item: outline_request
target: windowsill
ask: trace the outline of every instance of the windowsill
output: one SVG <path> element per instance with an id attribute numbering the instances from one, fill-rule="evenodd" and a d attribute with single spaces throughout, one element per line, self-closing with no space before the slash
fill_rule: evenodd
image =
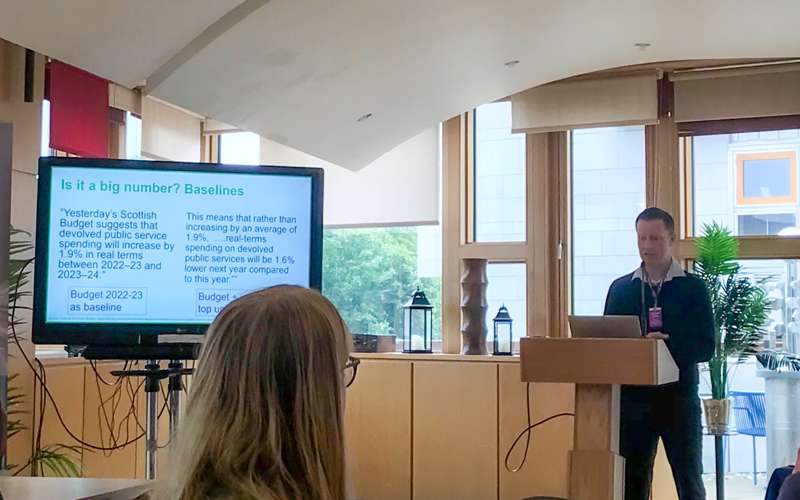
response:
<path id="1" fill-rule="evenodd" d="M 412 361 L 428 361 L 451 362 L 482 362 L 505 363 L 519 363 L 520 358 L 519 355 L 507 356 L 481 355 L 445 354 L 439 353 L 421 354 L 411 353 L 392 352 L 388 353 L 353 353 L 354 357 L 364 360 Z"/>
<path id="2" fill-rule="evenodd" d="M 38 348 L 37 346 L 35 353 L 35 357 L 40 360 L 59 359 L 64 359 L 68 358 L 67 352 L 63 347 L 55 348 Z"/>

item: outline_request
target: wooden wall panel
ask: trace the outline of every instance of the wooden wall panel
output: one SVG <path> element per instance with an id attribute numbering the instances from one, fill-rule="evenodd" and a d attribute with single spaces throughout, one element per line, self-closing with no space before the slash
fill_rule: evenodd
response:
<path id="1" fill-rule="evenodd" d="M 109 447 L 114 445 L 110 442 L 109 423 L 114 424 L 115 434 L 118 438 L 118 444 L 123 444 L 127 438 L 132 439 L 141 432 L 136 425 L 134 419 L 130 419 L 127 424 L 129 436 L 125 433 L 126 426 L 119 430 L 119 424 L 136 402 L 129 397 L 127 391 L 122 390 L 117 398 L 118 403 L 115 410 L 113 403 L 109 399 L 116 390 L 116 386 L 109 386 L 98 380 L 87 362 L 85 382 L 84 425 L 84 440 L 89 443 Z M 112 452 L 97 451 L 84 453 L 85 477 L 104 478 L 131 478 L 135 477 L 136 445 L 129 445 Z M 100 363 L 96 369 L 106 382 L 112 382 L 117 379 L 111 375 L 111 371 L 123 369 L 123 362 Z M 105 414 L 101 409 L 102 400 L 109 400 L 105 405 Z M 138 383 L 137 379 L 132 379 L 134 386 Z M 140 414 L 140 420 L 144 425 L 144 420 Z"/>
<path id="2" fill-rule="evenodd" d="M 413 498 L 417 500 L 455 498 L 464 500 L 496 498 L 498 486 L 497 471 L 497 364 L 473 362 L 430 362 L 414 362 L 413 385 Z"/>
<path id="3" fill-rule="evenodd" d="M 69 430 L 78 437 L 82 437 L 83 432 L 84 378 L 84 367 L 80 365 L 62 365 L 46 368 L 46 383 Z M 41 442 L 42 447 L 53 444 L 60 444 L 72 446 L 79 446 L 78 442 L 70 436 L 58 419 L 52 402 L 48 398 L 42 427 Z M 38 411 L 40 399 L 39 391 L 40 385 L 37 381 L 36 386 L 36 395 L 28 394 L 29 400 L 34 401 L 34 417 L 37 430 L 40 422 Z M 77 454 L 63 450 L 58 451 L 70 455 L 76 462 L 85 461 L 90 452 L 85 452 Z M 34 439 L 37 437 L 34 430 Z M 46 475 L 51 475 L 45 470 Z"/>
<path id="4" fill-rule="evenodd" d="M 355 498 L 366 500 L 407 500 L 411 498 L 411 432 L 412 362 L 394 361 L 385 362 L 364 360 L 359 366 L 357 377 L 354 383 L 347 391 L 345 426 L 348 450 L 348 466 L 352 491 Z"/>
<path id="5" fill-rule="evenodd" d="M 177 107 L 151 97 L 144 97 L 142 101 L 142 155 L 152 158 L 175 161 L 200 162 L 202 149 L 201 142 L 202 131 L 201 126 L 202 121 L 199 116 L 183 111 Z"/>
<path id="6" fill-rule="evenodd" d="M 526 384 L 520 381 L 520 368 L 518 364 L 499 364 L 499 499 L 504 500 L 516 500 L 530 496 L 550 496 L 566 498 L 568 490 L 568 453 L 573 443 L 573 418 L 561 417 L 534 429 L 531 435 L 531 444 L 526 463 L 520 471 L 513 473 L 505 469 L 505 458 L 513 442 L 527 425 L 526 408 Z M 573 413 L 575 391 L 574 384 L 552 384 L 536 383 L 531 385 L 531 419 L 534 423 L 556 414 L 564 412 Z M 522 459 L 526 438 L 522 438 L 509 459 L 509 468 L 518 468 Z"/>
<path id="7" fill-rule="evenodd" d="M 45 56 L 36 53 L 34 69 L 34 103 L 24 103 L 25 60 L 26 56 L 25 48 L 0 39 L 0 122 L 10 123 L 13 128 L 11 155 L 11 226 L 35 233 L 36 203 L 38 160 L 41 150 L 41 107 L 44 91 L 44 78 Z M 8 463 L 24 463 L 30 456 L 34 424 L 32 408 L 34 387 L 34 376 L 14 342 L 9 342 L 8 374 L 19 374 L 13 384 L 28 396 L 18 409 L 29 412 L 18 415 L 27 429 L 21 432 L 8 441 Z M 23 339 L 21 344 L 29 358 L 34 358 L 34 345 Z M 23 310 L 17 316 L 30 324 L 30 312 Z M 29 337 L 29 326 L 19 330 L 20 336 Z"/>
<path id="8" fill-rule="evenodd" d="M 529 336 L 546 337 L 567 337 L 567 314 L 569 306 L 568 294 L 570 262 L 565 256 L 570 234 L 569 227 L 570 206 L 568 173 L 570 169 L 568 139 L 566 132 L 526 134 L 527 240 L 529 245 L 527 273 L 527 287 L 529 298 L 527 331 Z"/>
<path id="9" fill-rule="evenodd" d="M 465 170 L 465 135 L 466 121 L 463 114 L 443 123 L 442 128 L 442 242 L 443 248 L 442 259 L 442 322 L 443 342 L 442 352 L 452 354 L 459 353 L 461 349 L 460 272 L 461 274 L 460 253 L 461 244 L 465 238 L 464 210 L 460 207 L 465 206 L 465 185 L 462 181 L 462 174 Z"/>
<path id="10" fill-rule="evenodd" d="M 672 470 L 666 457 L 666 453 L 662 443 L 660 440 L 653 473 L 651 500 L 678 500 L 677 491 L 672 474 Z M 708 493 L 713 494 L 713 492 Z"/>

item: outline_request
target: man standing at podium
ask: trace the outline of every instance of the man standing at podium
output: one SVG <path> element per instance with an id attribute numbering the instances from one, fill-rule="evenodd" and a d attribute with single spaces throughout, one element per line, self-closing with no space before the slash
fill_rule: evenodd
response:
<path id="1" fill-rule="evenodd" d="M 605 315 L 634 315 L 639 316 L 643 334 L 648 338 L 663 339 L 680 370 L 679 383 L 656 387 L 623 386 L 621 393 L 620 451 L 625 460 L 625 500 L 649 500 L 652 472 L 659 436 L 662 440 L 673 474 L 680 500 L 705 500 L 705 489 L 702 482 L 701 441 L 701 406 L 697 391 L 699 378 L 697 364 L 711 359 L 715 346 L 712 309 L 708 293 L 702 281 L 682 269 L 671 253 L 676 240 L 674 220 L 666 211 L 653 207 L 645 210 L 635 220 L 642 265 L 633 272 L 616 280 L 609 289 L 605 310 Z"/>

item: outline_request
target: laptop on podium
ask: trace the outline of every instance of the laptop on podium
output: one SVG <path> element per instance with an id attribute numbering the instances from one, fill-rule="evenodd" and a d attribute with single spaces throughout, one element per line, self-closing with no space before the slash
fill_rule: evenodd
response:
<path id="1" fill-rule="evenodd" d="M 642 333 L 639 316 L 607 315 L 605 316 L 569 316 L 568 319 L 572 338 L 642 338 Z"/>

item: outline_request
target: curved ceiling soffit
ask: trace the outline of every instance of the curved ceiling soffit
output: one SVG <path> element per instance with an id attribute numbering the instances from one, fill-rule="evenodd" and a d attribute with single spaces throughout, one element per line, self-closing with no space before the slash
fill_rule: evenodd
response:
<path id="1" fill-rule="evenodd" d="M 282 121 L 274 120 L 267 126 L 255 109 L 236 109 L 238 97 L 228 95 L 228 102 L 213 100 L 215 106 L 203 106 L 203 101 L 197 96 L 183 97 L 182 86 L 201 84 L 198 80 L 200 61 L 209 57 L 205 52 L 228 32 L 238 32 L 237 25 L 251 16 L 260 16 L 256 12 L 270 0 L 247 0 L 208 27 L 158 69 L 147 80 L 144 91 L 183 106 L 241 127 L 259 132 L 266 137 L 353 170 L 357 170 L 409 137 L 420 128 L 422 119 L 415 121 L 396 109 L 385 114 L 390 124 L 382 122 L 356 132 L 349 121 L 342 123 L 340 117 L 341 106 L 333 106 L 328 115 L 333 118 L 302 135 L 297 133 L 298 123 L 305 127 L 300 110 L 295 110 L 288 118 L 281 115 L 282 108 L 275 111 L 273 118 L 286 118 Z M 514 77 L 503 76 L 481 86 L 472 85 L 469 91 L 448 98 L 435 109 L 439 117 L 425 116 L 428 120 L 460 112 L 464 104 L 483 102 L 523 90 L 530 87 L 579 75 L 624 66 L 637 59 L 645 61 L 662 54 L 666 60 L 694 55 L 701 59 L 723 59 L 726 55 L 741 52 L 743 56 L 786 56 L 785 50 L 765 50 L 762 46 L 743 52 L 727 46 L 724 38 L 714 45 L 696 51 L 696 40 L 680 40 L 666 45 L 656 32 L 650 39 L 658 48 L 662 44 L 668 49 L 657 52 L 636 53 L 637 57 L 620 51 L 618 44 L 609 46 L 616 50 L 604 48 L 610 43 L 606 31 L 596 28 L 588 33 L 594 37 L 605 35 L 604 43 L 595 43 L 590 47 L 594 52 L 605 51 L 602 57 L 592 57 L 592 51 L 557 65 L 551 64 L 544 69 L 532 67 Z M 231 106 L 228 116 L 214 116 L 214 109 Z M 448 69 L 451 76 L 465 70 L 462 65 Z M 360 115 L 360 111 L 373 112 L 372 107 L 356 112 L 353 116 Z M 224 84 L 224 78 L 217 78 L 217 84 Z M 252 84 L 257 75 L 249 75 Z M 319 128 L 327 127 L 321 135 Z"/>
<path id="2" fill-rule="evenodd" d="M 271 0 L 246 0 L 213 23 L 147 78 L 145 84 L 145 93 L 149 94 L 177 70 L 214 41 L 246 18 L 255 11 L 267 4 Z"/>

